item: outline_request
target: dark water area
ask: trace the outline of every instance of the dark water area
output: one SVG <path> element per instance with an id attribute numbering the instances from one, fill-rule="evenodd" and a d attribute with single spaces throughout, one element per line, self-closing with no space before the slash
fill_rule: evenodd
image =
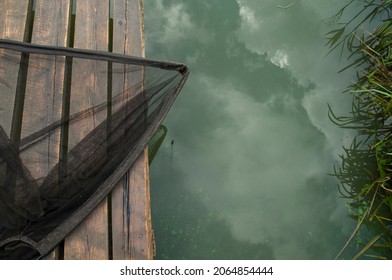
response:
<path id="1" fill-rule="evenodd" d="M 339 53 L 327 54 L 325 35 L 330 29 L 329 18 L 339 10 L 342 1 L 302 0 L 285 9 L 278 6 L 286 6 L 295 1 L 277 0 L 230 0 L 224 1 L 148 0 L 144 2 L 145 18 L 146 57 L 187 63 L 191 71 L 190 77 L 164 123 L 168 129 L 167 135 L 151 166 L 151 190 L 152 216 L 157 248 L 157 259 L 333 259 L 350 236 L 357 223 L 347 214 L 346 202 L 338 192 L 336 177 L 329 175 L 339 163 L 342 146 L 349 146 L 354 132 L 339 128 L 328 119 L 328 103 L 337 114 L 350 111 L 351 98 L 341 93 L 355 80 L 355 70 L 336 73 L 345 65 L 339 59 Z"/>

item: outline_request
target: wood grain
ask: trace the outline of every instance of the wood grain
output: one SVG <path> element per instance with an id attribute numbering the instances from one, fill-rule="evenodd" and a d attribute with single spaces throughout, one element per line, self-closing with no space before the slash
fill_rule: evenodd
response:
<path id="1" fill-rule="evenodd" d="M 112 193 L 112 237 L 113 259 L 152 259 L 152 233 L 150 205 L 148 157 L 147 148 L 139 157 L 123 180 L 121 180 Z M 113 52 L 137 56 L 144 56 L 143 8 L 142 7 L 142 1 L 136 0 L 114 0 L 113 23 Z M 123 73 L 113 75 L 113 94 L 121 92 L 131 96 L 137 93 L 128 89 L 133 85 L 142 82 L 143 78 L 143 69 L 141 68 L 136 71 L 127 71 L 123 67 Z"/>
<path id="2" fill-rule="evenodd" d="M 65 240 L 64 249 L 64 259 L 109 259 L 108 214 L 108 203 L 106 198 Z M 72 69 L 71 101 L 70 102 L 70 114 L 89 108 L 107 101 L 107 62 L 99 61 L 80 60 L 74 59 Z M 109 0 L 78 0 L 76 3 L 76 14 L 74 48 L 78 48 L 107 51 L 108 45 L 109 7 Z M 77 123 L 77 127 L 70 125 L 69 134 L 69 150 L 81 139 L 97 126 L 106 118 L 107 113 L 104 109 L 102 113 Z"/>
<path id="3" fill-rule="evenodd" d="M 9 57 L 5 57 L 4 52 L 0 49 L 0 76 L 3 82 L 0 82 L 0 91 L 2 99 L 2 103 L 0 105 L 0 114 L 1 124 L 6 133 L 9 135 L 11 134 L 11 129 L 17 82 L 19 67 L 20 56 L 12 56 L 12 63 L 8 63 Z M 29 1 L 27 0 L 14 1 L 8 0 L 0 0 L 0 38 L 23 41 L 28 9 Z"/>
<path id="4" fill-rule="evenodd" d="M 65 57 L 50 57 L 42 55 L 30 55 L 29 62 L 29 69 L 27 80 L 22 127 L 22 138 L 61 119 L 62 105 L 64 83 Z M 67 46 L 70 11 L 70 0 L 61 1 L 59 0 L 52 1 L 36 0 L 34 24 L 32 38 L 32 43 L 47 45 L 63 46 Z M 24 152 L 22 158 L 34 179 L 44 178 L 57 163 L 59 159 L 60 141 L 60 131 L 58 130 L 50 134 L 47 140 L 42 141 L 31 149 Z M 57 258 L 59 253 L 55 250 L 49 258 Z"/>

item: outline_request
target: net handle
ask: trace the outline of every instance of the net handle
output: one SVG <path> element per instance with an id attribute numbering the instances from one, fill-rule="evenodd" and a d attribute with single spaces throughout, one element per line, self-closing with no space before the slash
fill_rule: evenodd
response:
<path id="1" fill-rule="evenodd" d="M 56 46 L 51 46 L 28 43 L 5 39 L 0 39 L 0 48 L 26 53 L 50 55 L 59 55 L 85 59 L 101 60 L 116 63 L 124 63 L 150 67 L 179 72 L 181 75 L 185 76 L 190 73 L 187 66 L 179 63 L 155 60 L 121 54 L 102 51 Z"/>

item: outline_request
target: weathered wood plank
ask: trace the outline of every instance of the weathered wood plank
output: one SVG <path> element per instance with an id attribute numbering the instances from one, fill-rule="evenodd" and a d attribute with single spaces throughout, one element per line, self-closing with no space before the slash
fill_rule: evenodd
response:
<path id="1" fill-rule="evenodd" d="M 8 135 L 11 135 L 11 130 L 13 113 L 17 83 L 20 57 L 16 56 L 11 58 L 14 63 L 10 64 L 6 62 L 8 60 L 4 56 L 4 52 L 0 50 L 0 76 L 3 82 L 0 82 L 0 91 L 2 102 L 0 105 L 0 114 L 1 124 Z M 26 22 L 28 11 L 29 1 L 27 0 L 14 1 L 8 0 L 0 0 L 0 38 L 23 41 Z"/>
<path id="2" fill-rule="evenodd" d="M 67 46 L 69 38 L 68 33 L 69 24 L 71 13 L 71 0 L 54 0 L 50 1 L 40 0 L 36 0 L 35 9 L 33 32 L 32 39 L 32 43 L 47 45 L 60 46 Z"/>
<path id="3" fill-rule="evenodd" d="M 153 236 L 151 216 L 150 187 L 149 175 L 148 148 L 146 148 L 143 153 L 135 163 L 129 173 L 130 196 L 131 212 L 131 220 L 133 220 L 130 231 L 131 233 L 131 259 L 152 259 L 154 252 Z M 145 57 L 144 34 L 144 9 L 142 0 L 131 0 L 131 13 L 130 17 L 137 19 L 137 24 L 132 24 L 128 23 L 128 29 L 132 36 L 128 38 L 128 48 L 131 48 L 135 50 L 133 55 Z"/>
<path id="4" fill-rule="evenodd" d="M 108 211 L 107 200 L 105 200 L 87 217 L 83 223 L 79 226 L 65 239 L 64 250 L 64 259 L 108 259 L 109 255 L 108 228 Z M 100 61 L 96 62 L 74 59 L 73 62 L 70 109 L 70 114 L 99 104 L 107 101 L 107 63 Z M 78 0 L 76 3 L 76 17 L 74 47 L 79 48 L 101 50 L 108 51 L 108 45 L 109 3 L 109 0 Z M 102 114 L 78 123 L 76 127 L 70 126 L 69 136 L 69 150 L 89 132 L 106 118 L 106 111 Z"/>
<path id="5" fill-rule="evenodd" d="M 154 245 L 153 243 L 151 219 L 150 201 L 149 174 L 148 155 L 148 151 L 146 148 L 129 172 L 130 200 L 130 208 L 131 226 L 130 230 L 131 258 L 135 260 L 140 259 L 153 259 L 153 249 Z"/>
<path id="6" fill-rule="evenodd" d="M 60 56 L 56 58 L 39 55 L 30 55 L 29 64 L 30 70 L 28 73 L 25 97 L 24 116 L 22 125 L 23 131 L 22 138 L 29 135 L 35 131 L 61 119 L 62 105 L 64 82 L 65 58 Z M 52 1 L 36 0 L 34 23 L 32 38 L 32 43 L 47 45 L 63 46 L 67 46 L 69 21 L 70 17 L 70 0 L 63 1 L 59 0 Z M 23 159 L 32 176 L 37 179 L 42 178 L 52 169 L 59 160 L 60 140 L 60 131 L 56 131 L 46 140 L 41 142 L 32 149 L 27 151 L 23 155 Z M 58 258 L 59 253 L 55 250 L 48 258 Z M 44 153 L 48 155 L 43 158 Z"/>
<path id="7" fill-rule="evenodd" d="M 52 57 L 41 55 L 30 55 L 25 97 L 25 101 L 22 125 L 23 131 L 22 138 L 61 119 L 65 61 L 64 57 Z M 32 39 L 32 43 L 48 45 L 53 45 L 66 46 L 68 21 L 69 19 L 69 8 L 70 1 L 49 1 L 37 0 L 36 5 L 36 13 Z M 38 179 L 47 175 L 57 162 L 59 157 L 59 143 L 60 132 L 54 132 L 47 141 L 42 141 L 31 150 L 27 150 L 23 155 L 24 162 L 34 178 Z M 56 26 L 49 25 L 48 22 L 55 22 Z M 41 155 L 48 153 L 44 159 Z"/>
<path id="8" fill-rule="evenodd" d="M 126 176 L 113 191 L 112 196 L 112 209 L 113 219 L 112 223 L 113 233 L 113 259 L 153 259 L 153 242 L 151 224 L 150 201 L 149 181 L 148 158 L 148 151 L 145 149 Z M 118 202 L 118 205 L 113 204 Z"/>
<path id="9" fill-rule="evenodd" d="M 129 230 L 131 221 L 130 219 L 129 200 L 129 181 L 127 176 L 125 176 L 114 189 L 111 194 L 112 204 L 112 252 L 112 256 L 114 260 L 130 259 L 130 234 Z M 125 39 L 128 35 L 127 30 L 127 0 L 113 0 L 113 52 L 120 53 L 125 53 Z M 114 95 L 121 93 L 126 94 L 127 82 L 125 69 L 122 65 L 114 64 L 113 67 L 115 73 L 112 78 L 112 91 Z M 127 96 L 123 96 L 124 99 Z"/>
<path id="10" fill-rule="evenodd" d="M 17 1 L 9 0 L 0 0 L 0 32 L 1 38 L 17 40 L 23 40 L 26 22 L 29 0 L 21 0 Z"/>
<path id="11" fill-rule="evenodd" d="M 149 185 L 148 158 L 147 149 L 135 163 L 127 175 L 112 192 L 112 235 L 113 259 L 152 259 L 152 239 Z M 113 25 L 113 52 L 121 53 L 138 56 L 144 56 L 143 8 L 142 1 L 136 0 L 114 0 Z M 136 93 L 127 91 L 131 86 L 143 80 L 143 70 L 128 72 L 124 69 L 123 75 L 118 75 L 118 71 L 113 77 L 113 94 L 121 92 L 131 95 Z"/>

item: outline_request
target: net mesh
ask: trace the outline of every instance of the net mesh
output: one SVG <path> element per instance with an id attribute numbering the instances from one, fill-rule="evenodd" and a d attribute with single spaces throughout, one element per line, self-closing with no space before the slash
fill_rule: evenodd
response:
<path id="1" fill-rule="evenodd" d="M 146 146 L 160 125 L 190 73 L 185 65 L 151 60 L 109 53 L 36 45 L 0 40 L 0 232 L 0 258 L 7 259 L 37 258 L 48 253 L 102 201 L 131 166 Z"/>

